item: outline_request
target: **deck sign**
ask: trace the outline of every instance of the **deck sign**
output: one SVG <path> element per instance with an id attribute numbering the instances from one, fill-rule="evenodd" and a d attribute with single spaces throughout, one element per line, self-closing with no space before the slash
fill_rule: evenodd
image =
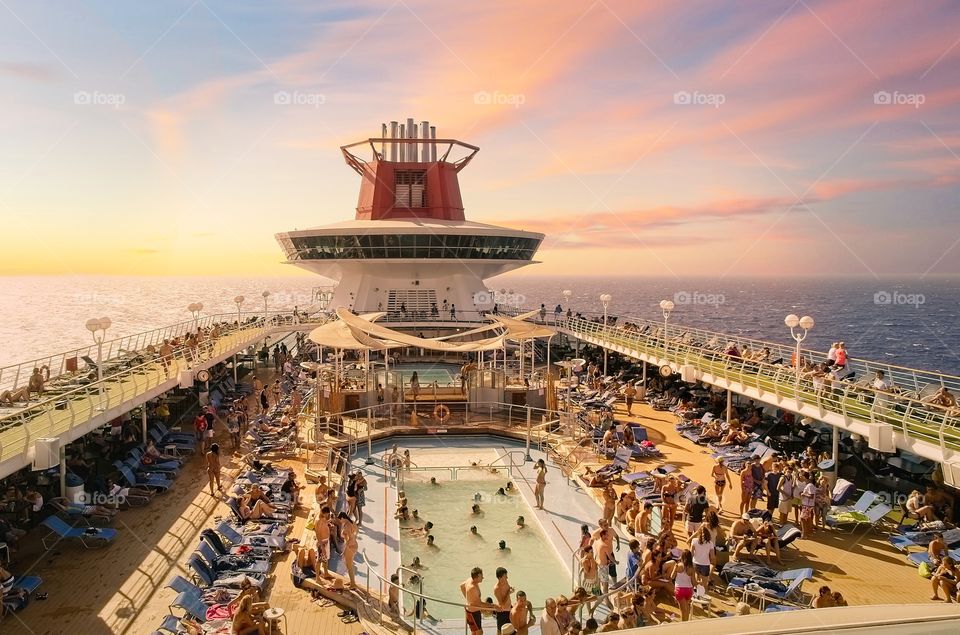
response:
<path id="1" fill-rule="evenodd" d="M 428 428 L 427 430 L 428 434 L 443 434 L 448 432 L 448 430 L 444 428 Z"/>

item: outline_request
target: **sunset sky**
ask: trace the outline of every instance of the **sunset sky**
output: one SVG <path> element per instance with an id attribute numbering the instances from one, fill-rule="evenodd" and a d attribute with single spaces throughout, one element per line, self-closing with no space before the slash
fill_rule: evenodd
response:
<path id="1" fill-rule="evenodd" d="M 352 218 L 359 179 L 343 162 L 338 146 L 379 134 L 380 122 L 412 117 L 437 124 L 439 136 L 459 138 L 482 149 L 460 178 L 469 219 L 548 233 L 533 274 L 778 275 L 782 274 L 939 275 L 960 272 L 960 4 L 953 2 L 766 0 L 736 2 L 569 1 L 281 0 L 266 2 L 211 0 L 150 2 L 1 0 L 0 13 L 0 201 L 6 238 L 0 256 L 0 274 L 76 273 L 280 275 L 297 272 L 284 264 L 273 233 Z"/>

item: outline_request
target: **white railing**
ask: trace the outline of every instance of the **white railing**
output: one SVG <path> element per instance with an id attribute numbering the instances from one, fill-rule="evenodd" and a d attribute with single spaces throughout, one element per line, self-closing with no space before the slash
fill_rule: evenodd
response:
<path id="1" fill-rule="evenodd" d="M 128 363 L 115 363 L 108 368 L 105 363 L 102 380 L 86 382 L 86 377 L 91 373 L 62 374 L 57 382 L 49 382 L 56 389 L 48 389 L 35 401 L 27 403 L 0 417 L 0 464 L 19 457 L 24 459 L 36 438 L 65 436 L 81 427 L 100 419 L 102 423 L 138 405 L 152 392 L 169 390 L 178 385 L 178 372 L 218 362 L 278 330 L 321 324 L 325 317 L 297 324 L 275 316 L 265 322 L 263 318 L 227 328 L 215 339 L 201 340 L 195 348 L 180 346 L 167 359 L 141 351 Z M 12 471 L 5 464 L 4 472 Z"/>
<path id="2" fill-rule="evenodd" d="M 711 378 L 712 383 L 733 389 L 748 388 L 760 395 L 762 400 L 779 404 L 784 400 L 815 408 L 819 416 L 836 415 L 846 421 L 857 421 L 869 424 L 888 424 L 908 438 L 936 445 L 943 449 L 960 450 L 960 410 L 946 408 L 921 401 L 920 394 L 931 392 L 926 386 L 947 387 L 954 395 L 960 395 L 960 377 L 861 360 L 849 360 L 848 369 L 856 372 L 858 381 L 833 381 L 826 385 L 804 376 L 797 382 L 795 369 L 789 365 L 793 349 L 786 346 L 678 326 L 669 327 L 667 340 L 662 335 L 663 327 L 630 319 L 638 327 L 607 326 L 591 320 L 572 318 L 560 320 L 560 330 L 580 339 L 656 364 L 670 364 L 675 371 L 688 364 Z M 758 362 L 727 355 L 722 351 L 729 341 L 752 350 L 770 349 L 770 360 L 782 359 L 785 363 Z M 878 391 L 871 383 L 876 370 L 884 371 L 886 379 L 901 389 L 896 393 Z M 826 354 L 804 349 L 803 355 L 808 358 L 826 360 Z"/>

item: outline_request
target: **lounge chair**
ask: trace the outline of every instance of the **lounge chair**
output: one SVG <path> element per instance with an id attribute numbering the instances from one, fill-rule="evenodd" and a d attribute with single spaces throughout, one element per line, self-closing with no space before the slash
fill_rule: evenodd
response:
<path id="1" fill-rule="evenodd" d="M 134 474 L 128 466 L 121 464 L 117 466 L 118 471 L 127 483 L 129 487 L 134 487 L 159 491 L 164 492 L 168 491 L 173 482 L 158 475 L 153 476 L 147 475 L 141 478 Z"/>
<path id="2" fill-rule="evenodd" d="M 167 633 L 171 635 L 178 635 L 181 633 L 180 624 L 181 619 L 175 615 L 171 614 L 167 614 L 164 618 L 161 624 L 154 632 L 163 635 L 163 633 Z"/>
<path id="3" fill-rule="evenodd" d="M 143 464 L 137 459 L 130 457 L 123 461 L 115 461 L 113 465 L 119 469 L 119 465 L 124 465 L 128 467 L 135 473 L 143 473 L 148 478 L 152 478 L 161 477 L 171 481 L 178 475 L 179 468 L 170 469 L 166 469 L 158 465 L 150 464 Z"/>
<path id="4" fill-rule="evenodd" d="M 53 515 L 47 518 L 41 523 L 51 531 L 42 540 L 42 544 L 48 550 L 59 541 L 67 539 L 78 539 L 85 548 L 99 547 L 111 543 L 116 537 L 118 532 L 114 529 L 108 528 L 80 527 L 73 527 L 57 516 Z M 47 542 L 56 535 L 56 541 Z"/>
<path id="5" fill-rule="evenodd" d="M 920 532 L 905 532 L 902 534 L 890 536 L 888 539 L 891 545 L 902 551 L 906 551 L 910 548 L 915 547 L 926 549 L 932 540 L 935 533 L 934 531 L 924 531 Z M 949 547 L 956 547 L 960 546 L 960 528 L 941 531 L 945 544 Z"/>
<path id="6" fill-rule="evenodd" d="M 195 439 L 165 438 L 159 430 L 155 429 L 151 429 L 147 432 L 154 440 L 158 448 L 165 448 L 170 445 L 179 453 L 193 453 L 196 449 L 196 443 Z"/>
<path id="7" fill-rule="evenodd" d="M 179 594 L 170 606 L 172 608 L 179 608 L 199 622 L 203 624 L 206 620 L 206 612 L 209 607 L 203 603 L 202 599 L 188 592 L 184 592 Z"/>
<path id="8" fill-rule="evenodd" d="M 844 513 L 856 512 L 864 515 L 868 509 L 878 500 L 879 494 L 868 490 L 863 493 L 856 503 L 850 506 L 844 505 L 835 505 L 830 508 L 829 515 L 836 515 Z"/>
<path id="9" fill-rule="evenodd" d="M 791 524 L 785 524 L 777 531 L 778 544 L 781 551 L 792 544 L 803 535 L 802 534 L 801 530 Z"/>
<path id="10" fill-rule="evenodd" d="M 270 568 L 269 560 L 258 559 L 251 555 L 230 554 L 219 556 L 206 541 L 200 541 L 196 552 L 207 562 L 212 571 L 220 575 L 227 573 L 267 573 Z M 233 568 L 231 564 L 239 565 Z"/>
<path id="11" fill-rule="evenodd" d="M 871 528 L 881 521 L 892 509 L 889 505 L 880 503 L 876 505 L 868 510 L 864 513 L 856 512 L 846 512 L 836 515 L 828 515 L 826 519 L 826 524 L 832 527 L 843 525 L 853 525 L 852 531 L 856 530 L 861 524 L 868 524 Z"/>
<path id="12" fill-rule="evenodd" d="M 262 523 L 277 524 L 288 524 L 290 520 L 289 516 L 278 511 L 278 515 L 267 517 L 263 517 L 255 519 L 248 519 L 243 517 L 240 512 L 239 502 L 239 498 L 229 498 L 226 503 L 234 516 L 238 525 L 243 525 L 250 521 Z"/>
<path id="13" fill-rule="evenodd" d="M 248 572 L 236 572 L 217 574 L 197 555 L 193 555 L 188 558 L 187 563 L 198 579 L 208 587 L 239 588 L 245 579 L 258 589 L 262 589 L 265 585 L 266 581 L 264 574 Z"/>
<path id="14" fill-rule="evenodd" d="M 916 552 L 907 555 L 907 559 L 914 565 L 918 566 L 922 563 L 926 563 L 931 569 L 935 568 L 931 559 L 927 551 L 922 551 Z M 955 562 L 960 561 L 960 549 L 953 549 L 948 551 L 947 555 L 955 561 Z"/>
<path id="15" fill-rule="evenodd" d="M 55 497 L 49 501 L 49 505 L 55 510 L 56 514 L 66 521 L 80 521 L 89 526 L 92 525 L 91 520 L 97 520 L 103 524 L 107 524 L 111 523 L 113 519 L 112 515 L 100 513 L 96 512 L 96 506 L 74 503 L 63 497 Z"/>
<path id="16" fill-rule="evenodd" d="M 831 499 L 831 504 L 835 506 L 843 505 L 854 492 L 856 488 L 855 484 L 845 479 L 838 479 L 833 489 Z"/>
<path id="17" fill-rule="evenodd" d="M 779 591 L 772 588 L 761 586 L 757 583 L 748 583 L 739 588 L 743 602 L 753 598 L 759 600 L 761 611 L 765 608 L 767 602 L 774 601 L 779 603 L 801 607 L 806 607 L 809 603 L 804 601 L 801 589 L 804 581 L 813 578 L 813 570 L 808 568 L 785 571 L 779 575 L 776 581 L 789 582 L 784 591 Z"/>
<path id="18" fill-rule="evenodd" d="M 228 541 L 233 545 L 248 545 L 254 547 L 268 548 L 277 551 L 286 551 L 286 537 L 272 534 L 242 534 L 234 528 L 227 521 L 223 521 L 217 525 L 216 530 Z"/>
<path id="19" fill-rule="evenodd" d="M 632 458 L 633 454 L 632 448 L 620 446 L 617 450 L 612 463 L 602 467 L 595 472 L 596 477 L 606 480 L 612 480 L 618 476 L 629 468 L 629 463 Z"/>
<path id="20" fill-rule="evenodd" d="M 269 548 L 264 548 L 252 547 L 245 545 L 237 545 L 230 547 L 226 546 L 218 533 L 208 528 L 201 531 L 201 539 L 205 541 L 213 550 L 219 556 L 240 553 L 245 553 L 259 559 L 270 560 L 273 554 Z"/>

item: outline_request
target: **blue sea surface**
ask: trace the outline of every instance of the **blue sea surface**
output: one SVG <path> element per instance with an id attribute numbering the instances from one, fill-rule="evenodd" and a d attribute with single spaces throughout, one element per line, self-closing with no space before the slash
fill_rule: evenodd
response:
<path id="1" fill-rule="evenodd" d="M 715 278 L 547 277 L 512 274 L 490 280 L 490 289 L 512 291 L 531 309 L 544 303 L 550 311 L 564 300 L 562 289 L 570 289 L 573 311 L 602 314 L 601 293 L 613 295 L 608 314 L 662 321 L 659 301 L 668 298 L 676 302 L 670 324 L 697 327 L 742 336 L 793 344 L 782 318 L 789 313 L 814 316 L 816 324 L 804 346 L 825 351 L 833 341 L 844 340 L 852 356 L 960 376 L 960 278 L 933 278 L 922 280 L 729 278 L 719 281 Z M 262 290 L 270 290 L 269 309 L 288 309 L 309 306 L 312 288 L 327 284 L 323 278 L 306 276 L 277 278 L 90 276 L 49 276 L 41 277 L 0 277 L 0 297 L 4 298 L 0 316 L 0 366 L 22 362 L 92 343 L 84 324 L 91 317 L 110 316 L 113 322 L 108 337 L 119 337 L 191 318 L 186 305 L 203 301 L 205 313 L 236 311 L 233 299 L 238 293 L 245 296 L 244 310 L 259 311 L 263 309 Z"/>

